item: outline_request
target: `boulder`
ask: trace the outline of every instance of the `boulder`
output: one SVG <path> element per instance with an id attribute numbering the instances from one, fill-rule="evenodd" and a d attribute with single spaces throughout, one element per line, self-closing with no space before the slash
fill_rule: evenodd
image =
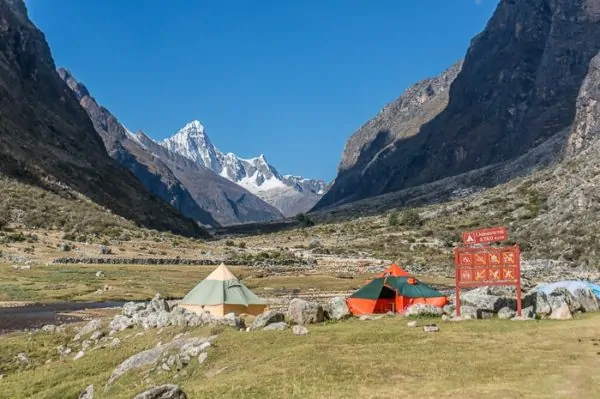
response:
<path id="1" fill-rule="evenodd" d="M 417 321 L 411 321 L 407 323 L 407 326 L 412 328 L 417 327 L 418 323 L 417 325 Z"/>
<path id="2" fill-rule="evenodd" d="M 83 391 L 79 394 L 78 399 L 93 399 L 94 397 L 94 386 L 92 385 L 88 385 L 84 391 Z"/>
<path id="3" fill-rule="evenodd" d="M 504 307 L 516 308 L 516 299 L 489 294 L 489 289 L 475 289 L 473 290 L 462 293 L 460 297 L 461 305 L 473 306 L 477 309 L 488 312 L 496 312 Z"/>
<path id="4" fill-rule="evenodd" d="M 597 298 L 591 289 L 587 288 L 583 289 L 580 288 L 575 291 L 574 296 L 581 305 L 581 310 L 584 312 L 596 312 L 600 310 L 600 305 Z"/>
<path id="5" fill-rule="evenodd" d="M 447 315 L 454 315 L 456 312 L 456 307 L 454 303 L 455 302 L 448 304 L 443 307 L 443 313 Z"/>
<path id="6" fill-rule="evenodd" d="M 199 364 L 203 364 L 207 359 L 208 358 L 208 354 L 207 352 L 203 352 L 198 355 L 198 362 Z"/>
<path id="7" fill-rule="evenodd" d="M 123 305 L 122 311 L 122 315 L 130 317 L 132 317 L 137 313 L 140 311 L 144 310 L 147 306 L 143 303 L 129 302 Z"/>
<path id="8" fill-rule="evenodd" d="M 263 328 L 264 331 L 275 331 L 275 330 L 279 331 L 287 329 L 288 325 L 284 322 L 275 322 L 277 323 L 272 323 L 268 325 Z"/>
<path id="9" fill-rule="evenodd" d="M 108 327 L 112 330 L 118 331 L 122 331 L 132 326 L 133 326 L 134 323 L 132 319 L 126 316 L 122 315 L 116 315 L 110 323 Z"/>
<path id="10" fill-rule="evenodd" d="M 95 275 L 98 278 L 105 278 L 106 276 L 104 272 L 102 271 L 97 271 Z"/>
<path id="11" fill-rule="evenodd" d="M 501 319 L 509 319 L 513 318 L 516 314 L 516 312 L 510 308 L 508 307 L 504 307 L 498 311 L 498 318 Z"/>
<path id="12" fill-rule="evenodd" d="M 150 302 L 147 306 L 147 309 L 157 313 L 162 311 L 166 311 L 168 312 L 170 311 L 170 307 L 167 301 L 163 298 L 161 296 L 158 292 Z"/>
<path id="13" fill-rule="evenodd" d="M 94 319 L 90 321 L 85 325 L 79 329 L 78 334 L 81 338 L 82 337 L 93 332 L 102 328 L 102 321 L 99 319 Z"/>
<path id="14" fill-rule="evenodd" d="M 104 245 L 101 245 L 99 248 L 99 253 L 102 255 L 107 255 L 111 254 L 111 250 L 108 246 Z"/>
<path id="15" fill-rule="evenodd" d="M 580 311 L 582 308 L 582 306 L 571 292 L 565 288 L 562 287 L 554 289 L 550 296 L 563 296 L 565 300 L 569 307 L 570 312 L 573 313 Z"/>
<path id="16" fill-rule="evenodd" d="M 20 352 L 22 353 L 18 353 L 15 358 L 17 363 L 21 366 L 25 366 L 30 364 L 31 362 L 29 358 L 26 353 Z"/>
<path id="17" fill-rule="evenodd" d="M 461 306 L 460 308 L 461 314 L 459 318 L 462 320 L 478 319 L 478 309 L 472 306 Z M 453 315 L 456 316 L 456 313 Z"/>
<path id="18" fill-rule="evenodd" d="M 109 386 L 117 379 L 127 372 L 131 370 L 155 364 L 164 353 L 171 349 L 179 349 L 189 344 L 199 345 L 205 342 L 210 342 L 212 338 L 191 338 L 174 340 L 170 343 L 151 349 L 141 352 L 130 357 L 118 365 L 114 370 L 107 383 L 107 387 Z"/>
<path id="19" fill-rule="evenodd" d="M 217 323 L 215 324 L 220 325 L 226 325 L 240 329 L 244 329 L 246 328 L 244 320 L 238 316 L 233 313 L 229 313 L 222 317 L 223 318 L 218 318 L 216 319 Z"/>
<path id="20" fill-rule="evenodd" d="M 73 360 L 75 361 L 81 359 L 85 354 L 85 352 L 83 351 L 79 351 L 78 353 L 73 356 Z"/>
<path id="21" fill-rule="evenodd" d="M 549 315 L 553 311 L 548 301 L 548 296 L 543 292 L 539 291 L 535 291 L 523 297 L 522 304 L 523 307 L 533 307 L 535 314 L 541 317 L 545 317 Z"/>
<path id="22" fill-rule="evenodd" d="M 294 335 L 299 335 L 297 336 L 305 335 L 309 333 L 308 329 L 303 325 L 294 325 L 292 329 Z"/>
<path id="23" fill-rule="evenodd" d="M 250 327 L 250 331 L 258 330 L 267 326 L 270 324 L 276 323 L 283 322 L 286 316 L 282 313 L 274 310 L 270 310 L 262 313 L 258 315 Z"/>
<path id="24" fill-rule="evenodd" d="M 303 325 L 314 323 L 319 323 L 324 321 L 324 309 L 318 304 L 313 302 L 309 302 L 295 297 L 290 303 L 288 310 L 288 315 L 294 324 Z"/>
<path id="25" fill-rule="evenodd" d="M 550 319 L 563 320 L 572 319 L 572 314 L 568 303 L 564 296 L 560 295 L 549 295 L 548 298 L 548 302 L 552 310 L 549 316 Z"/>
<path id="26" fill-rule="evenodd" d="M 104 333 L 102 331 L 98 330 L 94 332 L 93 332 L 91 336 L 90 337 L 91 340 L 96 341 L 100 339 L 104 336 Z"/>
<path id="27" fill-rule="evenodd" d="M 187 399 L 187 396 L 183 390 L 179 386 L 171 384 L 164 384 L 166 385 L 157 386 L 136 395 L 133 399 Z"/>
<path id="28" fill-rule="evenodd" d="M 338 320 L 345 319 L 351 317 L 351 313 L 348 307 L 346 302 L 346 298 L 342 297 L 334 297 L 329 300 L 326 306 L 325 310 L 329 319 Z"/>
<path id="29" fill-rule="evenodd" d="M 440 317 L 444 313 L 442 308 L 427 304 L 415 304 L 408 307 L 404 312 L 405 316 L 433 316 Z"/>

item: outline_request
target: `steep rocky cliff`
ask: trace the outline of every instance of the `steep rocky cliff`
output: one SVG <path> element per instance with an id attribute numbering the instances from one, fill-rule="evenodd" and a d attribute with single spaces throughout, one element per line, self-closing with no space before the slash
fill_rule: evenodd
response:
<path id="1" fill-rule="evenodd" d="M 57 74 L 50 50 L 43 35 L 28 18 L 26 8 L 22 0 L 0 0 L 0 173 L 8 177 L 44 187 L 47 181 L 57 181 L 84 195 L 117 214 L 144 226 L 194 236 L 208 235 L 195 222 L 182 216 L 179 212 L 147 191 L 131 173 L 123 168 L 107 154 L 102 141 L 89 118 L 73 94 Z"/>
<path id="2" fill-rule="evenodd" d="M 379 137 L 388 135 L 385 129 L 380 130 L 372 141 L 361 144 L 367 160 L 364 167 L 343 168 L 350 163 L 342 159 L 340 170 L 333 186 L 315 208 L 321 208 L 397 191 L 514 159 L 568 128 L 574 121 L 577 99 L 592 59 L 600 50 L 600 0 L 501 0 L 495 12 L 482 33 L 473 39 L 465 57 L 462 68 L 450 86 L 448 104 L 439 114 L 420 126 L 418 133 L 406 135 L 371 156 L 368 149 Z M 575 149 L 578 144 L 576 139 L 571 139 Z"/>
<path id="3" fill-rule="evenodd" d="M 184 215 L 193 219 L 205 225 L 216 227 L 220 225 L 209 213 L 198 205 L 187 190 L 178 180 L 169 168 L 160 160 L 147 151 L 129 135 L 126 129 L 109 110 L 99 105 L 86 87 L 75 79 L 67 69 L 59 68 L 58 74 L 74 93 L 82 106 L 88 114 L 96 130 L 100 135 L 109 154 L 111 156 L 136 175 L 138 179 L 149 191 L 170 204 Z"/>

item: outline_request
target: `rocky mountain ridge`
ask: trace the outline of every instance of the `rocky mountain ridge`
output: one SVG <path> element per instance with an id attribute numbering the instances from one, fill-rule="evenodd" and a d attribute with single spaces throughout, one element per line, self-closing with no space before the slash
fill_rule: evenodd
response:
<path id="1" fill-rule="evenodd" d="M 241 158 L 232 153 L 224 153 L 217 149 L 206 133 L 203 125 L 197 119 L 186 125 L 171 137 L 159 142 L 159 144 L 171 151 L 189 159 L 236 183 L 277 208 L 286 216 L 293 216 L 299 213 L 308 211 L 318 201 L 328 188 L 328 184 L 321 180 L 314 180 L 288 175 L 282 175 L 271 165 L 267 161 L 264 155 L 247 159 Z"/>
<path id="2" fill-rule="evenodd" d="M 25 3 L 20 0 L 0 0 L 0 174 L 50 191 L 52 184 L 62 187 L 67 187 L 117 214 L 142 226 L 193 236 L 207 236 L 206 231 L 146 190 L 133 175 L 109 157 L 100 138 L 88 116 L 80 106 L 74 95 L 59 77 L 48 45 L 43 35 L 28 18 Z"/>
<path id="3" fill-rule="evenodd" d="M 428 112 L 429 119 L 423 118 L 414 110 L 405 115 L 398 113 L 381 114 L 366 132 L 364 127 L 351 138 L 344 153 L 335 183 L 314 209 L 321 209 L 411 188 L 514 160 L 558 134 L 572 128 L 577 108 L 595 108 L 594 98 L 590 97 L 586 103 L 578 102 L 580 89 L 591 69 L 591 62 L 600 49 L 600 0 L 529 0 L 525 1 L 501 0 L 484 30 L 473 39 L 462 64 L 453 80 L 446 72 L 440 79 L 449 84 L 446 102 L 440 95 L 437 110 L 426 102 L 415 109 Z M 586 140 L 565 136 L 564 147 L 571 143 L 571 152 L 578 150 Z M 415 104 L 419 103 L 420 91 L 412 92 L 405 93 Z M 387 126 L 401 125 L 401 131 L 391 134 Z M 580 120 L 579 129 L 596 122 L 592 120 Z"/>

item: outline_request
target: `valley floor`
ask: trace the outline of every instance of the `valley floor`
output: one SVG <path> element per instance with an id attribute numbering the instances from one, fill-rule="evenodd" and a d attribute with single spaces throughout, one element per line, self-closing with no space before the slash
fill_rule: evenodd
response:
<path id="1" fill-rule="evenodd" d="M 420 328 L 408 328 L 404 317 L 392 317 L 371 321 L 352 320 L 311 326 L 308 336 L 294 336 L 290 330 L 242 332 L 227 328 L 218 335 L 205 364 L 192 363 L 180 373 L 143 370 L 127 374 L 106 391 L 104 387 L 113 369 L 124 359 L 142 350 L 155 347 L 158 341 L 166 342 L 186 328 L 170 327 L 161 331 L 125 330 L 118 334 L 125 344 L 118 348 L 93 351 L 77 361 L 56 359 L 55 347 L 69 340 L 60 334 L 38 333 L 31 335 L 20 333 L 0 337 L 0 360 L 7 366 L 19 352 L 28 352 L 32 364 L 0 379 L 0 398 L 58 398 L 75 397 L 89 384 L 95 384 L 95 398 L 130 398 L 150 385 L 171 382 L 181 385 L 190 398 L 266 398 L 270 397 L 327 398 L 390 398 L 394 397 L 417 398 L 501 398 L 516 397 L 539 398 L 597 398 L 600 394 L 600 334 L 600 314 L 584 314 L 571 321 L 517 321 L 487 320 L 460 322 L 435 322 L 441 327 L 438 333 L 426 333 Z M 190 336 L 207 336 L 209 332 L 207 328 L 188 329 Z M 423 318 L 419 326 L 431 321 Z"/>

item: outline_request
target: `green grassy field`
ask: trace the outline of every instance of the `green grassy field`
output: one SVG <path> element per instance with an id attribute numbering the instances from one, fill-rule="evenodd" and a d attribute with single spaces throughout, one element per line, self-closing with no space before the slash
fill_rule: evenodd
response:
<path id="1" fill-rule="evenodd" d="M 435 333 L 424 333 L 421 328 L 408 328 L 404 318 L 387 318 L 376 321 L 353 320 L 309 327 L 310 333 L 306 336 L 294 336 L 291 331 L 266 331 L 247 333 L 226 329 L 219 337 L 210 351 L 208 361 L 200 366 L 194 362 L 175 379 L 174 373 L 150 374 L 153 384 L 169 382 L 180 384 L 191 398 L 265 398 L 269 397 L 328 398 L 458 398 L 598 398 L 600 394 L 600 314 L 587 314 L 570 321 L 534 321 L 528 322 L 492 320 L 453 323 L 437 321 L 442 331 Z M 5 363 L 20 352 L 28 352 L 34 363 L 30 368 L 10 373 L 0 381 L 0 398 L 63 398 L 74 397 L 89 384 L 94 384 L 97 398 L 129 398 L 146 388 L 145 371 L 127 374 L 108 391 L 104 391 L 104 386 L 114 367 L 130 355 L 155 346 L 158 341 L 166 342 L 182 328 L 169 328 L 158 337 L 155 331 L 146 332 L 143 337 L 129 338 L 119 349 L 107 349 L 91 352 L 79 360 L 54 360 L 49 364 L 44 364 L 49 353 L 62 342 L 59 336 L 47 334 L 28 335 L 16 334 L 0 337 L 0 359 Z M 192 329 L 190 334 L 199 336 L 208 334 L 207 329 Z M 137 330 L 125 330 L 120 336 L 132 336 Z M 215 376 L 216 370 L 224 370 Z"/>
<path id="2" fill-rule="evenodd" d="M 148 300 L 157 292 L 167 298 L 181 298 L 198 283 L 214 270 L 214 266 L 156 266 L 134 265 L 67 265 L 33 266 L 31 270 L 12 270 L 9 265 L 0 265 L 0 301 L 40 301 L 44 302 L 61 301 L 139 300 Z M 373 275 L 354 275 L 344 279 L 335 275 L 319 274 L 297 275 L 267 275 L 262 270 L 240 267 L 231 267 L 232 272 L 250 288 L 260 295 L 271 295 L 278 290 L 321 291 L 340 291 L 353 290 L 362 286 L 365 280 Z M 453 284 L 446 279 L 422 277 L 425 282 L 437 284 Z M 107 277 L 99 278 L 94 276 L 98 270 L 102 270 Z M 110 286 L 109 290 L 104 290 L 105 285 Z"/>

